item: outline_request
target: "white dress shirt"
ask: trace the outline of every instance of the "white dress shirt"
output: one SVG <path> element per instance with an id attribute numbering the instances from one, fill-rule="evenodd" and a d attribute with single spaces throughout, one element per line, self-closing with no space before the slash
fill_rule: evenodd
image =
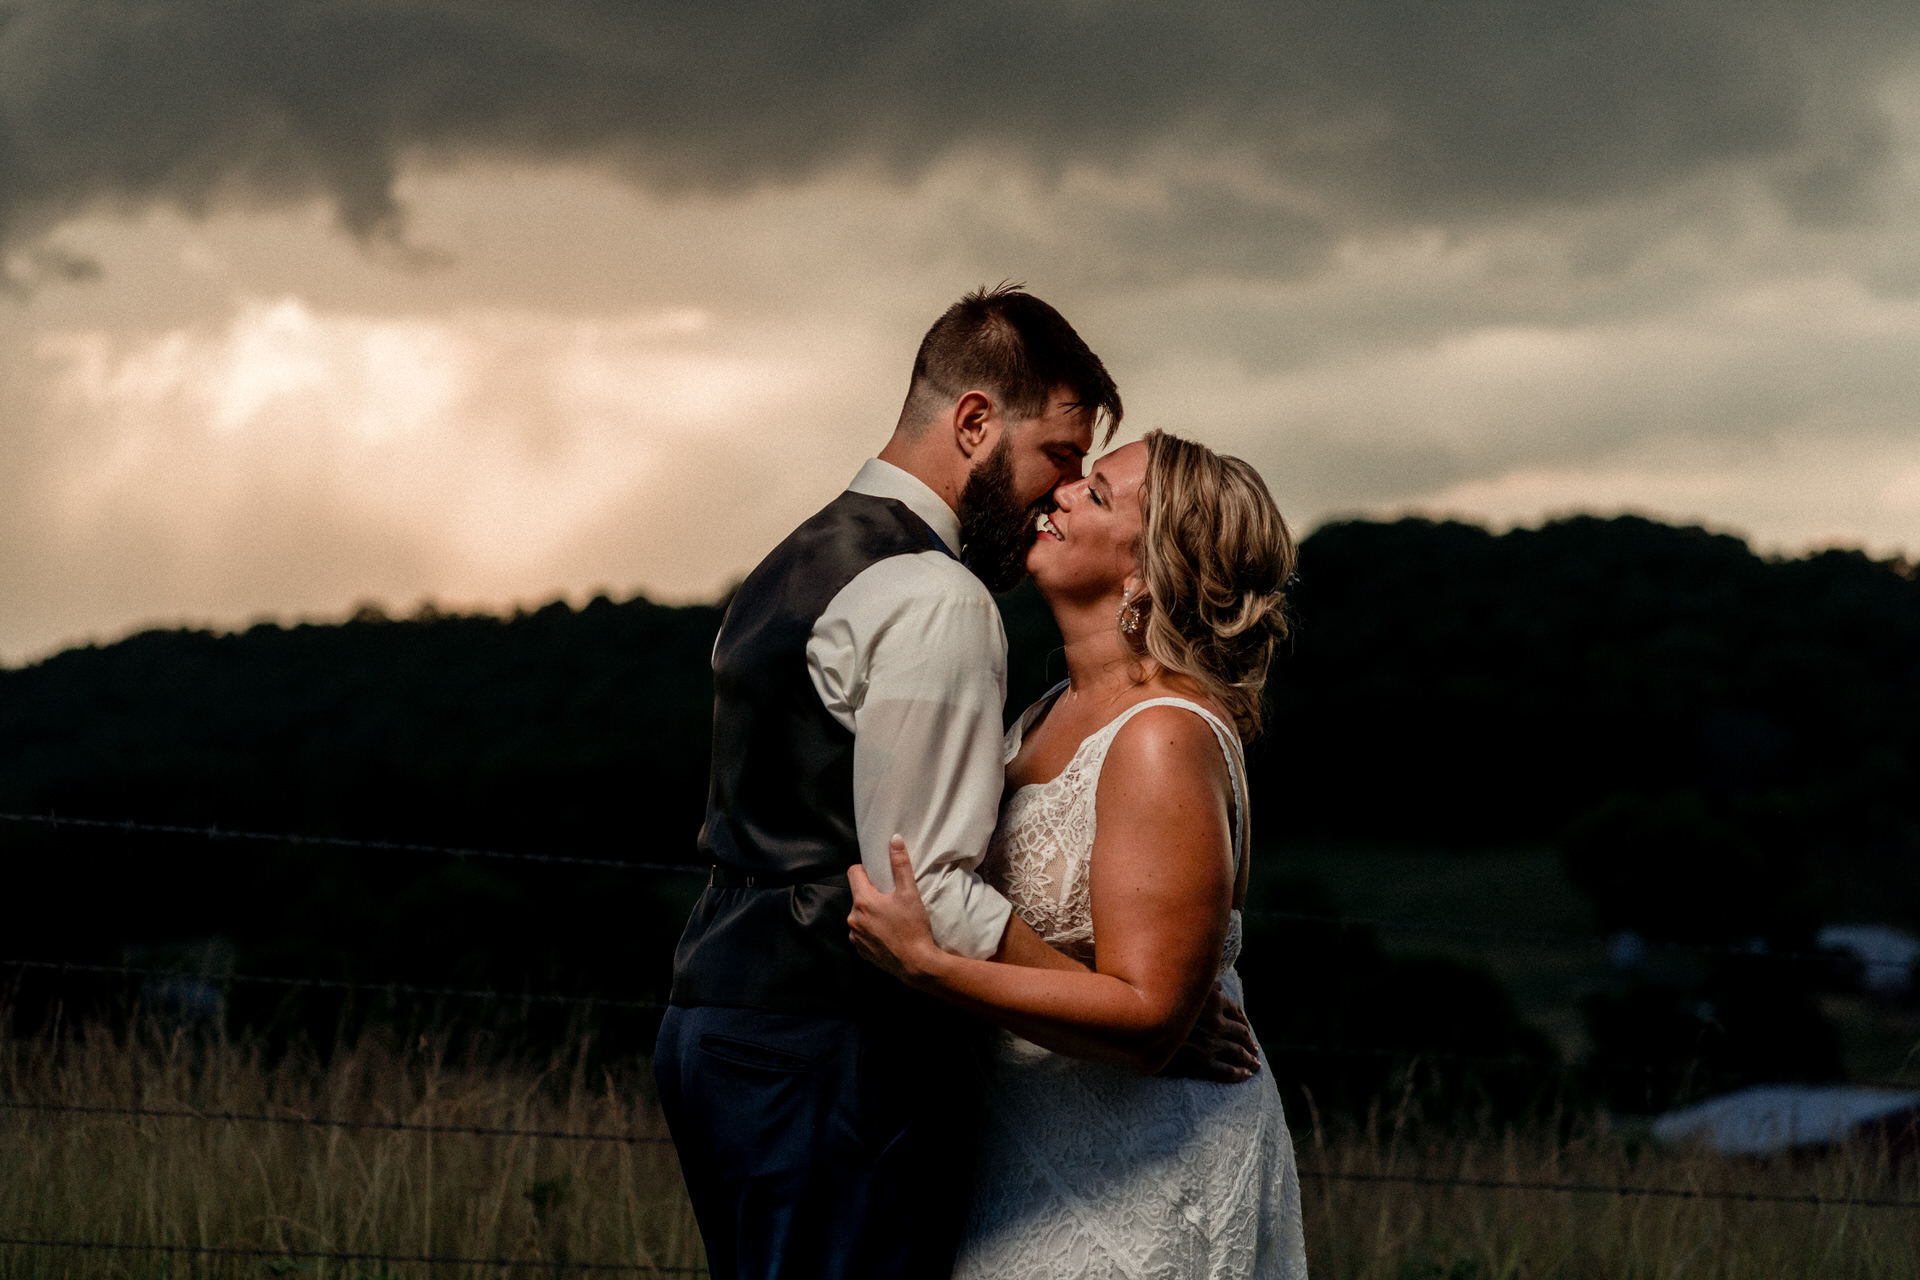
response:
<path id="1" fill-rule="evenodd" d="M 806 653 L 813 684 L 830 715 L 855 734 L 853 773 L 855 819 L 863 867 L 878 888 L 892 889 L 888 842 L 896 832 L 905 839 L 936 942 L 949 951 L 978 959 L 992 956 L 1003 938 L 1011 907 L 976 871 L 995 825 L 1004 781 L 1002 754 L 1007 642 L 998 608 L 984 584 L 957 560 L 936 550 L 890 557 L 869 566 L 834 596 L 813 627 Z M 919 515 L 956 554 L 961 550 L 959 521 L 952 510 L 923 482 L 892 464 L 871 458 L 848 487 L 853 492 L 895 499 Z"/>

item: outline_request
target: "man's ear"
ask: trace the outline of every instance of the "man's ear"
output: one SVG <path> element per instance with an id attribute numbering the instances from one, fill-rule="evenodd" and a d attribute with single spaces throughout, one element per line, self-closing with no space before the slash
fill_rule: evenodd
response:
<path id="1" fill-rule="evenodd" d="M 993 400 L 984 393 L 976 390 L 964 393 L 955 404 L 952 417 L 957 445 L 962 455 L 971 460 L 992 436 L 995 426 L 1000 424 L 999 412 Z"/>

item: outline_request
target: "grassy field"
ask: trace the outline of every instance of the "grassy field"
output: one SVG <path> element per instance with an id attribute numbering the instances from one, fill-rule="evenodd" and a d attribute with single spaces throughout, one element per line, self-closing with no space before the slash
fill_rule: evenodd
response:
<path id="1" fill-rule="evenodd" d="M 452 1065 L 431 1040 L 401 1043 L 372 1036 L 324 1061 L 294 1053 L 269 1064 L 254 1046 L 155 1030 L 118 1037 L 98 1029 L 0 1039 L 0 1216 L 0 1238 L 257 1250 L 259 1255 L 83 1251 L 13 1243 L 0 1246 L 0 1277 L 483 1277 L 616 1274 L 579 1269 L 582 1263 L 620 1263 L 634 1275 L 682 1275 L 702 1258 L 671 1153 L 660 1132 L 644 1062 L 590 1070 L 585 1050 L 547 1059 L 479 1054 L 484 1066 Z M 1316 1127 L 1310 1114 L 1292 1117 L 1302 1168 L 1363 1180 L 1304 1179 L 1306 1222 L 1313 1275 L 1331 1280 L 1464 1280 L 1809 1277 L 1909 1280 L 1920 1273 L 1920 1215 L 1911 1210 L 1479 1188 L 1365 1180 L 1406 1176 L 1770 1192 L 1850 1198 L 1920 1198 L 1920 1178 L 1878 1150 L 1844 1150 L 1798 1161 L 1748 1162 L 1662 1149 L 1582 1123 L 1549 1124 L 1478 1138 L 1424 1132 L 1407 1116 L 1385 1112 L 1364 1125 Z M 315 1118 L 382 1124 L 582 1132 L 614 1140 L 314 1126 Z M 334 1253 L 489 1260 L 453 1266 L 374 1258 L 340 1261 L 308 1255 Z M 50 1109 L 46 1106 L 192 1112 L 199 1118 Z M 240 1115 L 302 1120 L 269 1124 Z"/>

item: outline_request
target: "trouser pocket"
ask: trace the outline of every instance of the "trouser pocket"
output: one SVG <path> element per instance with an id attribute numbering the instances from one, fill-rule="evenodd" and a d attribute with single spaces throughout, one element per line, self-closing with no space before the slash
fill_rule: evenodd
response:
<path id="1" fill-rule="evenodd" d="M 763 1043 L 715 1033 L 701 1035 L 698 1043 L 701 1053 L 739 1067 L 774 1072 L 792 1072 L 809 1070 L 820 1060 L 818 1055 L 804 1055 Z"/>

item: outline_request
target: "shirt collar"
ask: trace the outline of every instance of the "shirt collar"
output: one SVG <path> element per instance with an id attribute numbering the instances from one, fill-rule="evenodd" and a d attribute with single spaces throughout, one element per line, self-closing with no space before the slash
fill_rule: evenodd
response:
<path id="1" fill-rule="evenodd" d="M 956 554 L 962 551 L 960 522 L 954 511 L 925 483 L 902 468 L 874 457 L 866 462 L 848 487 L 849 491 L 899 501 L 924 520 L 937 536 Z"/>

